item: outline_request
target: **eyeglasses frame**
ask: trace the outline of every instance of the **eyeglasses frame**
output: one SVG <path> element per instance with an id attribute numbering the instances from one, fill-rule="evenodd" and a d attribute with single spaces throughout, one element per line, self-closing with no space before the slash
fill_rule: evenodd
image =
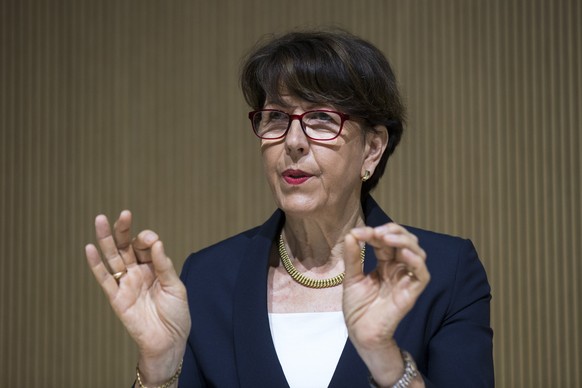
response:
<path id="1" fill-rule="evenodd" d="M 294 120 L 298 120 L 301 128 L 307 138 L 316 141 L 330 141 L 339 137 L 343 129 L 345 121 L 350 120 L 350 115 L 333 110 L 323 109 L 317 109 L 306 111 L 301 114 L 290 114 L 284 111 L 277 109 L 258 109 L 260 110 L 249 111 L 248 116 L 254 133 L 258 138 L 266 140 L 277 140 L 285 138 Z M 341 119 L 339 132 L 332 138 L 322 139 L 314 138 L 308 135 L 302 119 L 305 115 L 314 112 L 325 112 L 337 114 Z M 285 114 L 289 116 L 289 122 L 287 128 L 280 137 L 269 138 L 260 137 L 255 129 L 253 119 L 254 115 L 261 112 L 277 112 Z"/>

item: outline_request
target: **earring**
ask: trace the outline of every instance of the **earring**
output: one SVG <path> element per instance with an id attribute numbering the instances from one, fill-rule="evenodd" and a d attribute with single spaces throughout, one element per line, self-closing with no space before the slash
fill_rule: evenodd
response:
<path id="1" fill-rule="evenodd" d="M 361 178 L 362 182 L 366 182 L 371 176 L 371 174 L 369 170 L 365 170 L 365 175 Z"/>

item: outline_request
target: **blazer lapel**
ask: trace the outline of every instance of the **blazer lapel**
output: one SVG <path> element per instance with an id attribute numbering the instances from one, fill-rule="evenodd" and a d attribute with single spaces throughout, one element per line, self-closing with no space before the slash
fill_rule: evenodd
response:
<path id="1" fill-rule="evenodd" d="M 277 210 L 252 239 L 247 252 L 240 252 L 245 256 L 239 273 L 235 290 L 233 313 L 233 322 L 235 353 L 240 387 L 284 387 L 289 386 L 287 382 L 277 356 L 270 332 L 268 317 L 267 296 L 268 259 L 272 243 L 281 229 L 285 217 L 281 211 Z"/>

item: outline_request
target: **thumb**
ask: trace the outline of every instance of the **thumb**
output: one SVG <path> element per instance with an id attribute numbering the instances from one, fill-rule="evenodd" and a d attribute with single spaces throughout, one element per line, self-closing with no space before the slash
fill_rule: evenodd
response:
<path id="1" fill-rule="evenodd" d="M 152 245 L 151 250 L 151 255 L 154 271 L 159 281 L 161 286 L 173 286 L 180 282 L 180 280 L 174 268 L 172 261 L 166 256 L 163 245 L 162 241 L 158 240 Z"/>

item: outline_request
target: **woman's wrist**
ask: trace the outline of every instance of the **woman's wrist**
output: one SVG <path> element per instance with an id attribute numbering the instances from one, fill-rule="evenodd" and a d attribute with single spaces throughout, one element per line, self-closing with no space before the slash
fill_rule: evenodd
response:
<path id="1" fill-rule="evenodd" d="M 358 352 L 367 366 L 370 374 L 369 382 L 371 387 L 395 387 L 399 388 L 410 387 L 424 387 L 424 383 L 422 378 L 416 367 L 415 361 L 409 353 L 399 348 L 398 344 L 392 339 L 382 344 L 373 344 L 369 342 L 365 344 L 360 343 Z"/>
<path id="2" fill-rule="evenodd" d="M 142 354 L 140 354 L 136 368 L 136 382 L 135 387 L 145 386 L 146 387 L 156 387 L 163 386 L 169 382 L 172 378 L 180 373 L 184 354 L 185 346 L 184 347 L 163 355 L 155 356 L 149 356 Z M 172 385 L 165 385 L 168 387 Z"/>
<path id="3" fill-rule="evenodd" d="M 404 369 L 402 374 L 398 380 L 393 383 L 386 385 L 386 387 L 397 388 L 406 388 L 416 386 L 415 381 L 419 381 L 418 378 L 420 374 L 417 369 L 413 358 L 408 352 L 401 350 L 401 354 L 404 365 Z M 371 374 L 369 380 L 371 388 L 379 388 L 383 386 L 383 385 L 378 384 Z"/>
<path id="4" fill-rule="evenodd" d="M 136 384 L 134 384 L 134 387 L 141 388 L 170 388 L 177 387 L 179 377 L 181 373 L 183 362 L 183 360 L 181 360 L 174 374 L 166 381 L 164 383 L 153 386 L 148 386 L 143 382 L 142 376 L 140 372 L 139 365 L 136 368 Z"/>
<path id="5" fill-rule="evenodd" d="M 402 376 L 405 370 L 405 365 L 400 350 L 397 346 L 393 346 L 383 350 L 384 351 L 371 352 L 363 357 L 367 364 L 371 379 L 378 387 L 392 387 Z"/>

